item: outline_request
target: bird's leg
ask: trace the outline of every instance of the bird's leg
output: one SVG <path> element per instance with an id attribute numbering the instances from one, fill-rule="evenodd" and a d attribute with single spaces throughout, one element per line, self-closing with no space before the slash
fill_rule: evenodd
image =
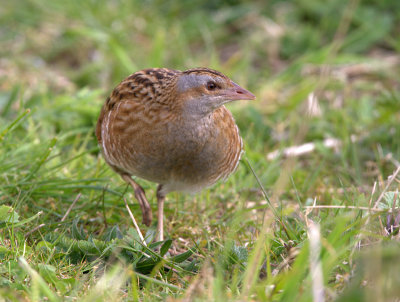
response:
<path id="1" fill-rule="evenodd" d="M 130 175 L 126 174 L 121 174 L 121 176 L 127 183 L 131 185 L 134 190 L 135 196 L 139 203 L 142 212 L 143 222 L 146 226 L 150 226 L 150 225 L 152 221 L 152 213 L 151 208 L 146 198 L 145 193 L 142 187 L 133 180 Z"/>
<path id="2" fill-rule="evenodd" d="M 165 194 L 166 193 L 162 192 L 162 185 L 160 184 L 157 189 L 158 213 L 157 211 L 157 215 L 158 219 L 157 226 L 157 241 L 162 241 L 164 240 L 163 231 L 163 211 L 165 198 Z"/>

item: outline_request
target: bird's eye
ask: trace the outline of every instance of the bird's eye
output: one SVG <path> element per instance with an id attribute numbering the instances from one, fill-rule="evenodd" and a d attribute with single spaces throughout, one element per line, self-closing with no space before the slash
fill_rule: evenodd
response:
<path id="1" fill-rule="evenodd" d="M 217 87 L 216 83 L 211 81 L 209 81 L 206 86 L 208 88 L 206 89 L 211 91 L 216 89 Z"/>

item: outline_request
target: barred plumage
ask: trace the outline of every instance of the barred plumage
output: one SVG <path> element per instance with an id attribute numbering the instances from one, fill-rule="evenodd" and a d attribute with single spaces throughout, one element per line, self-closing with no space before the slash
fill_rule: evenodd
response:
<path id="1" fill-rule="evenodd" d="M 142 210 L 144 222 L 149 225 L 151 221 L 151 211 L 143 190 L 130 176 L 136 176 L 159 184 L 157 194 L 159 209 L 158 214 L 158 238 L 163 239 L 162 220 L 163 201 L 166 193 L 173 191 L 195 192 L 213 184 L 220 179 L 225 179 L 236 169 L 242 150 L 242 141 L 233 117 L 223 104 L 235 100 L 250 100 L 256 98 L 251 93 L 237 85 L 220 72 L 206 68 L 198 68 L 181 71 L 162 68 L 163 69 L 146 69 L 135 73 L 123 80 L 113 91 L 102 107 L 96 130 L 96 134 L 106 162 L 128 182 L 132 185 Z"/>

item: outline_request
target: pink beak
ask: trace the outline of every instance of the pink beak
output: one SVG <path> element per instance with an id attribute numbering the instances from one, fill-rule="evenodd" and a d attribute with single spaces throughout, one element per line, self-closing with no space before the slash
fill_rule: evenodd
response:
<path id="1" fill-rule="evenodd" d="M 252 93 L 245 89 L 241 87 L 237 84 L 233 82 L 232 81 L 233 87 L 227 88 L 224 93 L 224 96 L 226 96 L 226 99 L 229 100 L 254 100 L 256 97 Z"/>

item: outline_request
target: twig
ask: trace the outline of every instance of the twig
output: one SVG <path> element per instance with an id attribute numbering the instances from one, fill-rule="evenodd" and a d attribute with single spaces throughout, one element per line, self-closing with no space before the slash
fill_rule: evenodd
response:
<path id="1" fill-rule="evenodd" d="M 60 222 L 63 222 L 69 214 L 76 203 L 80 198 L 81 197 L 81 193 L 79 193 L 73 202 L 68 209 L 65 214 L 62 218 Z M 55 230 L 56 233 L 58 230 L 58 226 Z M 60 224 L 59 225 L 60 227 Z"/>
<path id="2" fill-rule="evenodd" d="M 34 228 L 25 234 L 24 237 L 27 237 L 32 233 L 41 228 L 45 226 L 46 224 L 43 223 L 39 225 Z"/>
<path id="3" fill-rule="evenodd" d="M 134 217 L 129 207 L 125 198 L 124 199 L 125 205 L 130 216 L 135 227 L 135 228 L 137 231 L 141 240 L 142 240 L 143 245 L 147 247 L 147 245 L 142 234 Z"/>
<path id="4" fill-rule="evenodd" d="M 65 214 L 61 220 L 61 222 L 63 222 L 69 214 L 76 203 L 80 198 L 81 197 L 81 193 L 79 193 L 73 202 L 70 206 Z"/>
<path id="5" fill-rule="evenodd" d="M 350 206 L 330 205 L 317 205 L 313 206 L 306 206 L 303 208 L 312 210 L 315 209 L 345 209 L 362 210 L 367 211 L 382 212 L 386 212 L 391 213 L 392 211 L 392 209 L 386 209 L 372 208 L 366 207 Z M 395 208 L 395 210 L 396 210 L 400 209 L 400 208 Z"/>
<path id="6" fill-rule="evenodd" d="M 381 200 L 393 181 L 395 180 L 400 171 L 400 166 L 398 166 L 395 172 L 391 175 L 389 180 L 386 186 L 375 203 L 373 208 L 375 209 L 378 205 Z"/>

